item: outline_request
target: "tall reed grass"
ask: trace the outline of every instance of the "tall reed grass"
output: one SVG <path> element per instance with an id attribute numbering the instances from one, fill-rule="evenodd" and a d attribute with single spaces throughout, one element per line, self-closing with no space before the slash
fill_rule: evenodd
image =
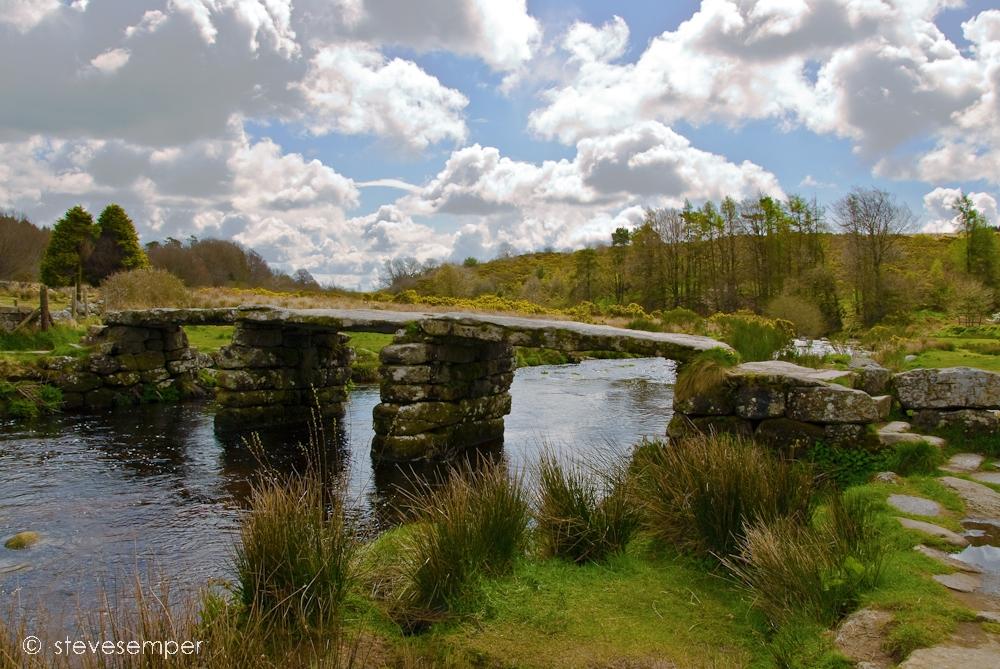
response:
<path id="1" fill-rule="evenodd" d="M 505 462 L 481 462 L 455 470 L 446 483 L 435 489 L 425 489 L 424 494 L 414 501 L 417 519 L 402 549 L 404 562 L 404 584 L 399 601 L 418 617 L 423 613 L 438 614 L 461 609 L 467 597 L 473 594 L 480 578 L 508 573 L 516 560 L 523 555 L 527 543 L 530 505 L 522 477 L 508 474 Z"/>
<path id="2" fill-rule="evenodd" d="M 537 524 L 536 532 L 542 552 L 546 555 L 566 559 L 576 563 L 599 561 L 622 552 L 639 528 L 640 516 L 630 493 L 630 477 L 626 464 L 619 459 L 605 457 L 587 467 L 578 464 L 564 465 L 551 452 L 544 452 L 538 466 L 537 499 L 535 516 Z"/>
<path id="3" fill-rule="evenodd" d="M 748 527 L 740 543 L 738 555 L 726 559 L 725 564 L 753 597 L 753 606 L 761 610 L 775 628 L 801 617 L 830 626 L 857 604 L 863 592 L 874 587 L 880 579 L 889 547 L 879 528 L 877 510 L 873 502 L 860 496 L 844 496 L 837 494 L 831 498 L 825 518 L 812 527 L 784 518 L 778 518 L 766 523 L 758 522 Z"/>
<path id="4" fill-rule="evenodd" d="M 646 528 L 652 536 L 685 552 L 722 559 L 737 550 L 748 524 L 786 518 L 793 524 L 804 524 L 809 520 L 813 506 L 814 478 L 807 468 L 797 463 L 782 459 L 749 439 L 733 435 L 697 435 L 665 444 L 654 442 L 643 443 L 636 451 L 632 465 L 637 474 L 638 503 L 642 509 Z"/>

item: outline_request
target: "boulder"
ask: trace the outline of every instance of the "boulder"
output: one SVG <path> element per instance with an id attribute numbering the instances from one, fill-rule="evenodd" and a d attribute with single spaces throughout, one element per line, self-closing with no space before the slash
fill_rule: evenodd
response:
<path id="1" fill-rule="evenodd" d="M 852 357 L 848 367 L 856 375 L 855 387 L 872 395 L 882 395 L 889 386 L 893 373 L 870 358 L 863 356 Z"/>
<path id="2" fill-rule="evenodd" d="M 785 390 L 779 386 L 763 385 L 742 385 L 735 390 L 733 394 L 734 413 L 739 417 L 756 420 L 779 417 L 785 414 L 786 407 Z"/>
<path id="3" fill-rule="evenodd" d="M 793 450 L 810 447 L 816 443 L 825 440 L 825 430 L 822 426 L 784 418 L 775 418 L 761 421 L 754 432 L 754 436 L 757 441 L 779 450 L 789 449 Z"/>
<path id="4" fill-rule="evenodd" d="M 40 536 L 37 532 L 29 531 L 25 531 L 14 535 L 4 542 L 4 547 L 10 550 L 23 550 L 31 547 L 38 543 Z"/>
<path id="5" fill-rule="evenodd" d="M 865 392 L 831 384 L 809 387 L 798 387 L 790 389 L 788 395 L 788 417 L 799 421 L 823 423 L 870 423 L 878 420 L 878 410 L 872 397 Z"/>
<path id="6" fill-rule="evenodd" d="M 957 429 L 969 436 L 1000 435 L 1000 411 L 991 409 L 962 409 L 949 411 L 932 409 L 923 409 L 915 412 L 912 419 L 914 424 L 921 429 L 934 430 L 944 430 Z"/>
<path id="7" fill-rule="evenodd" d="M 983 370 L 963 367 L 940 369 L 918 369 L 898 374 L 894 378 L 894 384 L 900 403 L 907 409 L 1000 409 L 1000 374 Z"/>

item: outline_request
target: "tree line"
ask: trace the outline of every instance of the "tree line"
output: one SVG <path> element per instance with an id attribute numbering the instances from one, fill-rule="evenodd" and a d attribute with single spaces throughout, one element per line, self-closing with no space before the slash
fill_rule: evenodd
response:
<path id="1" fill-rule="evenodd" d="M 896 315 L 924 307 L 942 310 L 959 308 L 981 316 L 997 306 L 994 289 L 998 287 L 997 233 L 964 193 L 953 203 L 961 234 L 946 246 L 933 246 L 934 264 L 910 250 L 932 237 L 909 235 L 915 216 L 891 194 L 876 188 L 856 188 L 827 209 L 796 195 L 783 200 L 764 195 L 739 200 L 729 197 L 697 207 L 648 209 L 640 226 L 614 229 L 607 244 L 572 252 L 569 262 L 561 262 L 558 254 L 532 254 L 530 267 L 512 279 L 510 268 L 527 264 L 521 259 L 431 267 L 396 261 L 387 264 L 385 275 L 391 289 L 413 288 L 423 292 L 460 297 L 490 291 L 562 308 L 586 301 L 602 305 L 638 303 L 647 312 L 687 309 L 704 315 L 745 309 L 808 324 L 805 329 L 817 334 L 842 330 L 846 321 L 867 327 Z M 916 276 L 906 265 L 930 265 Z"/>

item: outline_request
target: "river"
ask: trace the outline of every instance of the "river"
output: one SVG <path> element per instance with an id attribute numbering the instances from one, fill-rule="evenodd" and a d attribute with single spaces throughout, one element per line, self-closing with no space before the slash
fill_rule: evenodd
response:
<path id="1" fill-rule="evenodd" d="M 175 591 L 197 588 L 212 579 L 228 579 L 240 519 L 258 463 L 241 443 L 223 442 L 214 434 L 211 406 L 200 402 L 168 405 L 153 404 L 101 414 L 67 414 L 42 419 L 30 424 L 0 423 L 0 540 L 25 529 L 40 533 L 42 540 L 28 551 L 11 551 L 0 547 L 0 603 L 16 593 L 23 600 L 39 600 L 48 611 L 66 611 L 82 605 L 101 588 L 114 592 L 124 578 L 154 570 L 170 578 Z M 517 370 L 511 389 L 513 408 L 506 420 L 504 454 L 513 472 L 529 470 L 543 448 L 551 448 L 563 458 L 587 458 L 608 451 L 626 452 L 644 436 L 662 436 L 670 419 L 675 363 L 659 359 L 590 360 L 577 365 L 545 366 Z M 379 400 L 377 387 L 365 386 L 352 390 L 341 431 L 330 438 L 342 464 L 354 515 L 374 533 L 389 523 L 396 498 L 394 486 L 405 479 L 397 466 L 373 468 L 369 452 L 372 433 L 372 409 Z M 297 434 L 265 435 L 264 446 L 277 456 L 278 466 L 291 467 Z"/>

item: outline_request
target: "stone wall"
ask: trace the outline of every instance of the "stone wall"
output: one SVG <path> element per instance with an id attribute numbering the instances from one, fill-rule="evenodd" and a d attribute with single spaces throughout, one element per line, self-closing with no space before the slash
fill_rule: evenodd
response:
<path id="1" fill-rule="evenodd" d="M 217 429 L 224 431 L 307 422 L 314 407 L 318 407 L 322 416 L 339 418 L 343 415 L 353 351 L 347 345 L 347 335 L 287 325 L 241 322 L 236 325 L 232 344 L 221 349 L 215 356 L 218 407 L 215 419 Z"/>
<path id="2" fill-rule="evenodd" d="M 91 334 L 91 341 L 96 342 L 95 352 L 84 359 L 60 358 L 47 362 L 50 382 L 62 389 L 65 409 L 100 409 L 135 403 L 141 400 L 165 396 L 177 397 L 197 393 L 199 389 L 196 382 L 197 371 L 208 363 L 206 359 L 197 355 L 189 346 L 186 335 L 180 326 L 172 325 L 149 327 L 116 325 L 103 328 L 96 328 Z"/>
<path id="3" fill-rule="evenodd" d="M 885 424 L 895 406 L 899 416 L 925 431 L 955 430 L 966 436 L 1000 436 L 1000 374 L 972 368 L 920 369 L 894 375 L 870 361 L 855 361 L 848 371 L 809 369 L 785 362 L 773 361 L 742 364 L 726 372 L 720 382 L 690 398 L 683 396 L 684 383 L 675 399 L 675 413 L 667 432 L 676 438 L 694 432 L 722 432 L 744 434 L 781 449 L 793 450 L 821 442 L 841 447 L 877 448 L 905 441 L 923 440 L 938 444 L 941 440 L 909 432 L 909 422 Z"/>
<path id="4" fill-rule="evenodd" d="M 451 330 L 439 330 L 443 334 L 431 334 L 426 331 L 434 326 L 398 333 L 392 344 L 381 351 L 381 403 L 373 409 L 375 436 L 372 447 L 373 458 L 383 461 L 443 460 L 452 458 L 469 448 L 501 443 L 503 439 L 504 417 L 510 412 L 511 400 L 509 393 L 515 367 L 514 349 L 498 334 L 491 340 L 450 334 Z"/>
<path id="5" fill-rule="evenodd" d="M 0 331 L 8 332 L 11 331 L 33 312 L 33 309 L 28 307 L 16 307 L 0 306 Z"/>

